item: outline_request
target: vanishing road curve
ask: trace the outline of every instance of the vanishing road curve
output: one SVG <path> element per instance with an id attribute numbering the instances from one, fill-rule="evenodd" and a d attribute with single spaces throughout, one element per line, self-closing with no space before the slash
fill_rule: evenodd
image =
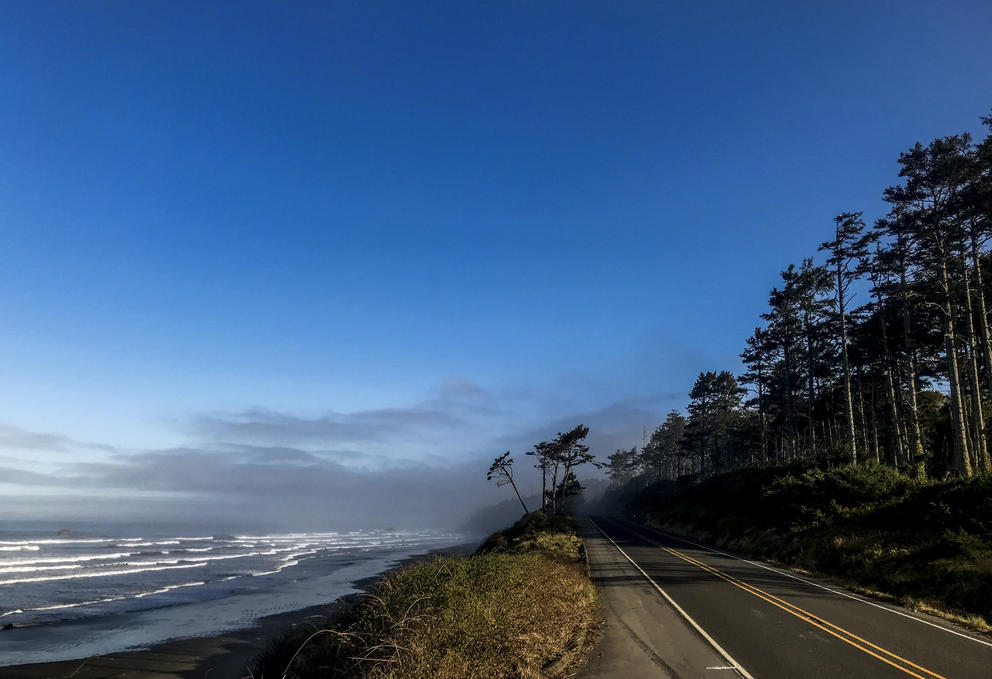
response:
<path id="1" fill-rule="evenodd" d="M 591 518 L 581 523 L 592 575 L 600 590 L 607 621 L 606 633 L 579 676 L 588 679 L 675 677 L 774 679 L 840 678 L 919 679 L 992 679 L 992 642 L 938 621 L 759 563 L 730 555 L 645 526 L 613 519 Z"/>

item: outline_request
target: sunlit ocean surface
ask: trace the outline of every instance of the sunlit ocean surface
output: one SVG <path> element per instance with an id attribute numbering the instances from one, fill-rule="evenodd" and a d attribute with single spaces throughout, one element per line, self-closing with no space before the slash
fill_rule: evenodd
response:
<path id="1" fill-rule="evenodd" d="M 69 531 L 6 528 L 0 523 L 0 627 L 12 622 L 16 629 L 0 632 L 0 665 L 108 652 L 174 638 L 218 633 L 250 625 L 257 617 L 330 601 L 349 590 L 347 581 L 372 575 L 405 556 L 457 543 L 460 535 L 414 530 L 340 531 L 288 533 L 254 531 L 227 534 L 198 531 L 141 530 L 134 526 L 113 532 L 82 528 Z M 48 631 L 71 624 L 73 629 L 85 630 L 84 620 L 103 621 L 92 630 L 107 626 L 106 621 L 142 611 L 148 634 L 132 634 L 129 643 L 87 645 L 84 640 L 68 640 L 75 650 L 37 648 L 38 633 L 18 632 L 27 626 Z M 182 623 L 182 629 L 170 630 L 171 620 L 178 624 L 183 611 L 169 610 L 197 604 L 195 623 Z"/>

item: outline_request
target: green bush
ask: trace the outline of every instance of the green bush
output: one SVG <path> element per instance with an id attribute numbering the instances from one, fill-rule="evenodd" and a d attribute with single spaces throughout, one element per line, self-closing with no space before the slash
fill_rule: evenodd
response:
<path id="1" fill-rule="evenodd" d="M 866 465 L 824 469 L 817 466 L 737 471 L 713 477 L 695 484 L 668 482 L 655 484 L 631 495 L 626 504 L 627 513 L 747 554 L 838 577 L 868 590 L 889 594 L 908 603 L 922 603 L 968 616 L 992 619 L 992 476 L 939 482 L 907 477 L 888 467 Z"/>

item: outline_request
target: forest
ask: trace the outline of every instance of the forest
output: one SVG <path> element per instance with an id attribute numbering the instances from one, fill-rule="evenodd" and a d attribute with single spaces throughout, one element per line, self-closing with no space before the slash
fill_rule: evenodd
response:
<path id="1" fill-rule="evenodd" d="M 620 487 L 635 479 L 649 482 L 690 477 L 700 479 L 727 471 L 809 463 L 831 466 L 870 463 L 889 466 L 918 479 L 965 478 L 992 471 L 986 425 L 992 415 L 992 352 L 988 306 L 992 292 L 992 255 L 986 247 L 992 236 L 992 134 L 979 141 L 964 133 L 916 144 L 898 156 L 898 181 L 881 192 L 889 211 L 869 226 L 862 211 L 844 211 L 827 221 L 816 255 L 788 265 L 768 297 L 768 306 L 742 348 L 743 371 L 737 376 L 726 370 L 701 372 L 691 389 L 685 413 L 674 409 L 638 448 L 619 450 L 609 456 L 608 471 L 613 484 Z M 992 133 L 992 114 L 981 121 Z"/>

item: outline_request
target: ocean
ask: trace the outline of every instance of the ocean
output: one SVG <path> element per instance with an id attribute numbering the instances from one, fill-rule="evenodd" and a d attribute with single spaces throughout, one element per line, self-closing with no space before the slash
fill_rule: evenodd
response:
<path id="1" fill-rule="evenodd" d="M 48 526 L 0 525 L 0 628 L 9 624 L 14 628 L 0 631 L 0 665 L 64 660 L 139 648 L 174 639 L 214 635 L 251 626 L 260 617 L 329 602 L 354 590 L 351 582 L 374 574 L 411 555 L 465 541 L 459 535 L 422 530 L 365 530 L 287 533 L 264 531 L 221 533 L 177 527 L 75 525 L 67 531 Z"/>

